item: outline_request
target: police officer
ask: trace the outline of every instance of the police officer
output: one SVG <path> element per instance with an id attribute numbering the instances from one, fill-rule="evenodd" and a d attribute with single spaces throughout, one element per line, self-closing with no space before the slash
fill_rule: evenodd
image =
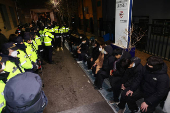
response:
<path id="1" fill-rule="evenodd" d="M 5 68 L 4 63 L 5 62 L 7 61 L 7 58 L 3 57 L 0 56 L 0 112 L 2 112 L 2 111 L 6 105 L 6 101 L 4 97 L 4 93 L 5 83 L 2 81 L 7 78 L 8 74 L 7 76 L 6 73 L 2 70 Z"/>
<path id="2" fill-rule="evenodd" d="M 30 36 L 29 32 L 27 32 L 26 34 L 25 32 L 24 39 L 24 43 L 26 47 L 26 52 L 29 57 L 30 58 L 32 62 L 36 63 L 38 58 L 37 54 L 34 48 L 33 49 L 32 40 Z"/>
<path id="3" fill-rule="evenodd" d="M 38 52 L 38 56 L 42 56 L 42 54 L 40 54 L 44 51 L 43 50 L 41 39 L 41 36 L 40 38 L 39 33 L 36 33 L 35 36 L 35 41 L 38 47 L 38 51 L 36 52 Z"/>
<path id="4" fill-rule="evenodd" d="M 49 30 L 45 28 L 44 31 L 44 43 L 45 47 L 46 59 L 48 60 L 49 64 L 53 64 L 54 62 L 52 60 L 52 53 L 53 49 L 52 40 L 54 39 L 54 35 L 53 35 L 48 31 Z"/>
<path id="5" fill-rule="evenodd" d="M 59 48 L 63 49 L 61 47 L 61 32 L 58 24 L 57 27 L 56 25 L 54 29 L 55 31 L 55 35 L 54 33 L 55 41 L 55 46 L 57 51 L 59 51 Z"/>
<path id="6" fill-rule="evenodd" d="M 43 31 L 43 27 L 40 27 L 39 33 L 40 35 L 41 42 L 43 42 L 43 38 L 44 36 Z"/>
<path id="7" fill-rule="evenodd" d="M 17 57 L 19 58 L 20 62 L 20 66 L 24 68 L 26 72 L 30 71 L 28 72 L 33 72 L 34 69 L 35 71 L 37 67 L 38 66 L 34 64 L 36 63 L 33 63 L 29 57 L 26 52 L 26 48 L 27 48 L 24 43 L 22 37 L 18 36 L 20 37 L 16 37 L 14 41 L 15 41 L 16 46 L 20 49 L 17 50 Z"/>
<path id="8" fill-rule="evenodd" d="M 21 66 L 20 64 L 19 66 L 19 59 L 17 57 L 17 52 L 16 50 L 18 49 L 14 43 L 6 43 L 2 46 L 3 48 L 2 53 L 8 57 L 10 59 L 4 63 L 4 67 L 5 66 L 3 70 L 3 71 L 8 72 L 9 72 L 9 74 L 7 78 L 7 80 L 8 80 L 20 73 L 26 72 L 25 71 Z"/>
<path id="9" fill-rule="evenodd" d="M 62 36 L 62 40 L 61 40 L 64 48 L 65 39 L 67 38 L 66 31 L 66 27 L 64 26 L 60 28 L 60 29 Z"/>

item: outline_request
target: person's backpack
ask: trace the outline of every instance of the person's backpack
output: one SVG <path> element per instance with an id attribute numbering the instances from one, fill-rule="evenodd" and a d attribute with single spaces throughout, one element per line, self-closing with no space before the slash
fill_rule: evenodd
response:
<path id="1" fill-rule="evenodd" d="M 39 75 L 30 72 L 26 72 L 17 75 L 9 80 L 6 84 L 4 91 L 4 95 L 6 100 L 6 111 L 10 112 L 11 113 L 37 113 L 42 112 L 45 107 L 47 104 L 47 98 L 42 90 L 42 81 Z"/>

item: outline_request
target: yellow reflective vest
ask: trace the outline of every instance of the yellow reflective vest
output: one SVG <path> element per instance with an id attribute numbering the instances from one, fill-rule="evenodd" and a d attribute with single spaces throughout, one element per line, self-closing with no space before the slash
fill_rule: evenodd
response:
<path id="1" fill-rule="evenodd" d="M 53 37 L 54 39 L 54 35 L 53 35 L 49 32 L 45 32 L 44 35 L 45 33 L 44 38 L 44 42 L 45 46 L 52 46 L 52 42 L 51 44 Z"/>
<path id="2" fill-rule="evenodd" d="M 42 45 L 42 43 L 40 37 L 38 37 L 37 34 L 35 40 L 38 46 L 41 45 Z"/>
<path id="3" fill-rule="evenodd" d="M 29 57 L 31 60 L 31 61 L 36 62 L 36 61 L 38 58 L 37 54 L 36 53 L 32 47 L 30 43 L 29 45 L 27 42 L 24 42 L 24 43 L 27 48 L 26 47 L 26 52 Z"/>
<path id="4" fill-rule="evenodd" d="M 3 109 L 6 105 L 6 101 L 4 97 L 4 94 L 5 84 L 1 79 L 0 81 L 0 113 L 1 113 Z"/>
<path id="5" fill-rule="evenodd" d="M 55 26 L 54 31 L 55 29 L 55 33 L 61 33 L 60 28 L 59 30 L 59 26 Z"/>
<path id="6" fill-rule="evenodd" d="M 40 39 L 42 43 L 43 41 L 43 36 L 44 38 L 43 30 L 41 30 L 39 31 L 40 35 Z"/>
<path id="7" fill-rule="evenodd" d="M 18 49 L 17 51 L 18 51 L 17 57 L 19 58 L 20 64 L 19 64 L 22 68 L 27 69 L 32 69 L 33 67 L 33 66 L 30 59 L 28 57 L 24 51 Z"/>
<path id="8" fill-rule="evenodd" d="M 32 47 L 36 53 L 38 49 L 38 47 L 37 42 L 34 40 L 32 40 L 32 44 L 33 42 Z"/>
<path id="9" fill-rule="evenodd" d="M 66 33 L 68 33 L 70 29 L 68 28 L 70 27 L 66 28 Z"/>
<path id="10" fill-rule="evenodd" d="M 9 74 L 7 78 L 7 80 L 8 80 L 17 75 L 18 74 L 22 73 L 23 72 L 25 72 L 25 70 L 21 67 L 20 67 L 22 71 L 22 72 L 21 72 L 17 66 L 16 66 L 14 62 L 8 61 L 6 61 L 6 63 L 4 71 L 9 72 Z"/>
<path id="11" fill-rule="evenodd" d="M 52 33 L 54 32 L 54 29 L 52 28 L 48 30 L 51 34 Z"/>

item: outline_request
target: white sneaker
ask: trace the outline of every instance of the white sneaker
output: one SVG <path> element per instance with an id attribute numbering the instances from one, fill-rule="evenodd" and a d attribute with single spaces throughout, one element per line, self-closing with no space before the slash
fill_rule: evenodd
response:
<path id="1" fill-rule="evenodd" d="M 83 61 L 77 61 L 77 63 L 83 63 Z"/>
<path id="2" fill-rule="evenodd" d="M 138 106 L 138 110 L 135 110 L 131 113 L 140 113 L 140 108 Z"/>

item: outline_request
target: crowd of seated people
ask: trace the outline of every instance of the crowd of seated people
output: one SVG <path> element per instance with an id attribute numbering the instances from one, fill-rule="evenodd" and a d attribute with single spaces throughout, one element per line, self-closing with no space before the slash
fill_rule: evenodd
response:
<path id="1" fill-rule="evenodd" d="M 95 40 L 88 40 L 84 35 L 80 35 L 76 38 L 75 36 L 70 37 L 71 40 L 69 46 L 71 51 L 78 60 L 78 63 L 83 63 L 87 64 L 88 69 L 91 69 L 95 78 L 94 85 L 95 90 L 102 90 L 102 86 L 104 81 L 104 79 L 108 79 L 110 83 L 111 88 L 106 90 L 110 92 L 113 92 L 113 96 L 109 102 L 111 104 L 116 104 L 119 108 L 118 113 L 124 113 L 126 108 L 124 107 L 127 103 L 129 110 L 133 113 L 141 112 L 144 113 L 153 113 L 159 104 L 163 108 L 165 112 L 170 113 L 167 106 L 170 105 L 168 101 L 170 95 L 167 97 L 169 90 L 169 77 L 167 73 L 167 67 L 162 58 L 156 56 L 152 56 L 147 59 L 145 67 L 141 63 L 141 59 L 137 57 L 131 57 L 131 54 L 128 52 L 119 48 L 113 50 L 111 45 L 100 44 Z M 137 106 L 136 101 L 142 98 L 144 99 L 140 107 Z"/>

